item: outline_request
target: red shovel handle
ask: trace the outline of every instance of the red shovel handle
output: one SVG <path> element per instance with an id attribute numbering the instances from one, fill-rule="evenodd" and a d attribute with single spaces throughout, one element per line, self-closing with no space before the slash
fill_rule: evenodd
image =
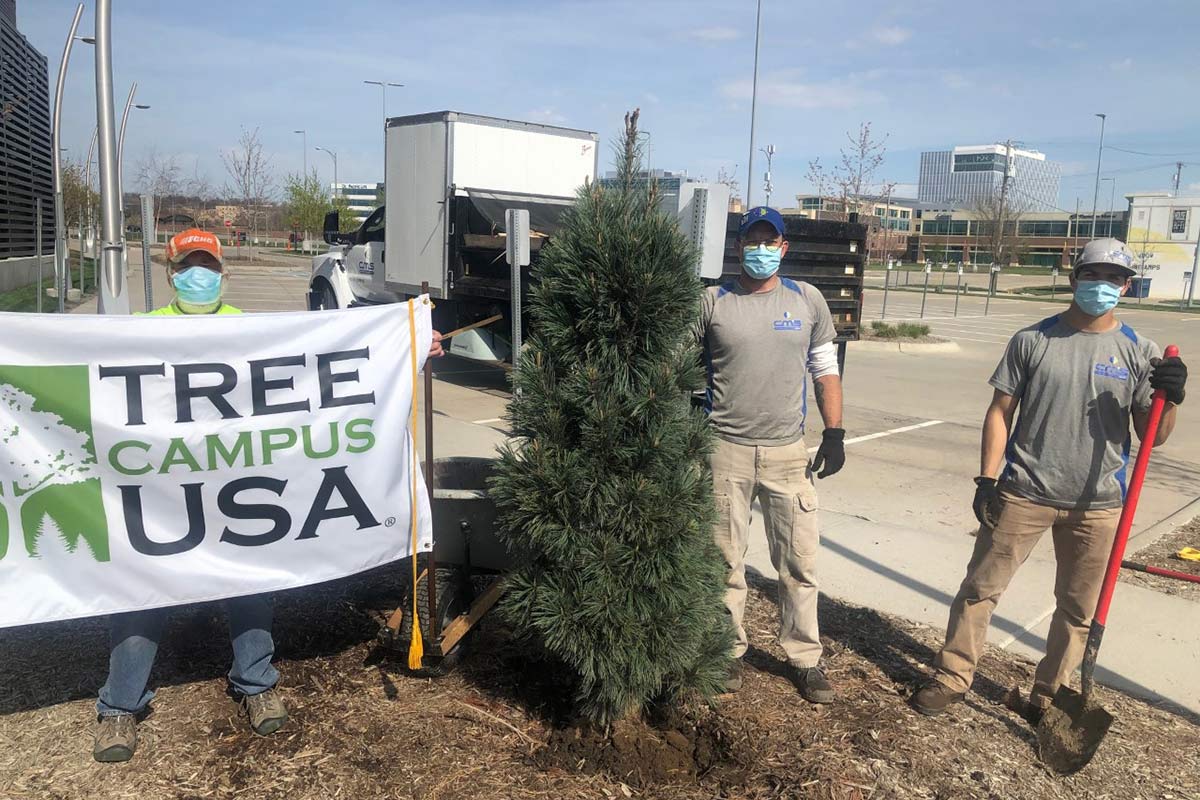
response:
<path id="1" fill-rule="evenodd" d="M 1166 403 L 1165 390 L 1154 391 L 1146 430 L 1141 442 L 1122 511 L 1093 622 L 1103 628 L 1105 624 L 1137 506 L 1146 471 Z M 1179 356 L 1178 346 L 1170 345 L 1164 350 L 1164 359 Z"/>

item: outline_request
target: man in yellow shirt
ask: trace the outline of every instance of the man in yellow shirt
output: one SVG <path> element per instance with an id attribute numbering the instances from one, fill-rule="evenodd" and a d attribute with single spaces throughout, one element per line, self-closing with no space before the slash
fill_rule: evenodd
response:
<path id="1" fill-rule="evenodd" d="M 147 685 L 170 609 L 151 609 L 114 615 L 110 622 L 111 644 L 109 677 L 99 693 L 93 757 L 100 762 L 125 762 L 132 757 L 137 744 L 136 721 L 145 711 L 154 694 Z M 264 736 L 275 732 L 288 720 L 287 709 L 275 686 L 280 676 L 272 664 L 274 645 L 272 634 L 273 609 L 269 595 L 253 595 L 225 600 L 234 657 L 228 679 L 254 732 Z M 191 228 L 174 236 L 167 245 L 169 280 L 176 294 L 172 303 L 148 313 L 152 315 L 239 314 L 243 311 L 222 301 L 222 292 L 225 281 L 224 261 L 220 243 L 214 234 Z"/>
<path id="2" fill-rule="evenodd" d="M 175 235 L 167 244 L 166 253 L 170 262 L 168 279 L 177 296 L 171 303 L 148 313 L 152 315 L 210 314 L 241 314 L 242 310 L 222 302 L 222 294 L 225 282 L 224 261 L 219 239 L 212 233 L 192 228 Z"/>

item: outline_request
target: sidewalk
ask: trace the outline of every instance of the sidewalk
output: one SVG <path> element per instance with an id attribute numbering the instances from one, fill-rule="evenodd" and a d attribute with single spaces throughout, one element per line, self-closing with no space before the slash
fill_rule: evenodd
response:
<path id="1" fill-rule="evenodd" d="M 964 575 L 975 539 L 962 533 L 912 528 L 866 517 L 821 510 L 822 542 L 818 569 L 821 591 L 836 598 L 945 629 L 950 605 Z M 1097 681 L 1151 701 L 1165 701 L 1200 715 L 1200 686 L 1196 681 L 1200 658 L 1200 604 L 1122 582 L 1117 587 L 1098 664 Z M 1055 565 L 1050 535 L 1046 534 L 1000 601 L 989 631 L 989 642 L 1036 661 L 1042 657 L 1053 604 Z M 747 563 L 767 577 L 774 578 L 760 511 L 755 508 Z M 1165 524 L 1162 531 L 1145 531 L 1133 546 L 1139 548 L 1171 528 Z M 1190 512 L 1200 512 L 1194 503 Z"/>

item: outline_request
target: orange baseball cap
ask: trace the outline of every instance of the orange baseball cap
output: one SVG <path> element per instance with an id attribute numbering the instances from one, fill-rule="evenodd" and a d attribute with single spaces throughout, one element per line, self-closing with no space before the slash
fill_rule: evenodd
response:
<path id="1" fill-rule="evenodd" d="M 195 251 L 204 251 L 215 257 L 220 264 L 224 264 L 222 249 L 219 239 L 215 234 L 195 228 L 191 228 L 178 233 L 169 240 L 166 247 L 166 254 L 171 263 L 178 263 L 188 254 Z"/>

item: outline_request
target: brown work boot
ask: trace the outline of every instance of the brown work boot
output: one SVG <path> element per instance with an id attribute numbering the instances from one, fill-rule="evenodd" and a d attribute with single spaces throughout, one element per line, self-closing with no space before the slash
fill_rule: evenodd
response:
<path id="1" fill-rule="evenodd" d="M 743 685 L 743 663 L 740 658 L 733 660 L 730 664 L 726 678 L 722 688 L 725 693 L 731 693 L 739 691 Z"/>
<path id="2" fill-rule="evenodd" d="M 953 691 L 948 687 L 935 679 L 929 681 L 913 695 L 911 703 L 918 712 L 927 716 L 936 716 L 942 714 L 951 704 L 962 701 L 965 697 L 965 693 Z"/>
<path id="3" fill-rule="evenodd" d="M 109 763 L 125 762 L 132 758 L 137 745 L 136 722 L 133 714 L 102 715 L 98 718 L 95 730 L 93 755 L 96 762 Z"/>
<path id="4" fill-rule="evenodd" d="M 278 731 L 288 719 L 288 712 L 278 692 L 273 688 L 254 695 L 244 695 L 240 702 L 242 708 L 248 717 L 251 728 L 259 735 L 266 736 Z"/>

